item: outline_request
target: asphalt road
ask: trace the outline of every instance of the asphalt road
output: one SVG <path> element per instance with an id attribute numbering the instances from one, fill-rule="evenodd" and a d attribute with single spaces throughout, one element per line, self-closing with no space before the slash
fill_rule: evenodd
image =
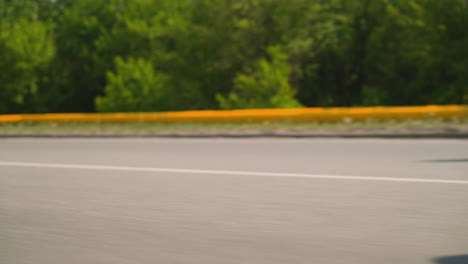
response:
<path id="1" fill-rule="evenodd" d="M 0 139 L 0 264 L 69 264 L 178 263 L 215 264 L 233 263 L 274 264 L 316 263 L 320 264 L 357 263 L 367 264 L 426 263 L 439 264 L 468 263 L 468 141 L 452 140 L 413 140 L 221 139 Z"/>

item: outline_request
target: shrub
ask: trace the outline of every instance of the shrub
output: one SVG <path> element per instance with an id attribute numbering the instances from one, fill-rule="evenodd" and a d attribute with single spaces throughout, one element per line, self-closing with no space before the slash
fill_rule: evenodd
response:
<path id="1" fill-rule="evenodd" d="M 118 56 L 115 60 L 116 69 L 115 72 L 108 72 L 107 75 L 108 82 L 105 88 L 105 96 L 96 98 L 96 106 L 98 111 L 103 112 L 114 112 L 116 111 L 123 112 L 157 111 L 166 110 L 168 107 L 165 99 L 168 89 L 168 78 L 163 74 L 155 72 L 151 63 L 141 58 L 129 58 L 126 62 Z"/>
<path id="2" fill-rule="evenodd" d="M 286 61 L 286 56 L 281 52 L 280 48 L 275 46 L 269 48 L 268 52 L 270 56 L 270 60 L 262 59 L 255 64 L 254 68 L 246 73 L 242 73 L 238 74 L 234 81 L 234 87 L 232 92 L 226 97 L 219 94 L 216 97 L 222 109 L 236 109 L 259 108 L 288 108 L 301 107 L 300 103 L 294 98 L 296 92 L 291 86 L 289 82 L 289 76 L 291 72 L 291 68 Z"/>

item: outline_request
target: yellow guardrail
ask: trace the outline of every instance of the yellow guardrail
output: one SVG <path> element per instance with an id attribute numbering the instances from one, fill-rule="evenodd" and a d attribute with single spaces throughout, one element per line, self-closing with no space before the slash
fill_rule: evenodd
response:
<path id="1" fill-rule="evenodd" d="M 357 121 L 376 120 L 380 121 L 395 120 L 416 120 L 437 118 L 444 119 L 464 118 L 468 117 L 468 107 L 459 105 L 450 105 L 447 106 L 393 107 L 370 107 L 348 108 L 308 108 L 286 109 L 261 109 L 239 110 L 226 110 L 212 111 L 208 110 L 198 111 L 167 112 L 149 113 L 93 113 L 47 114 L 28 114 L 0 115 L 0 124 L 27 123 L 140 123 L 203 123 L 268 122 L 282 121 L 287 122 L 326 122 Z"/>

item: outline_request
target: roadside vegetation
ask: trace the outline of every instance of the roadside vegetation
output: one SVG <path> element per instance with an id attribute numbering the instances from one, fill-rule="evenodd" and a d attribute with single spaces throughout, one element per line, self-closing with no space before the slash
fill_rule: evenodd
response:
<path id="1" fill-rule="evenodd" d="M 455 130 L 462 130 L 468 133 L 468 120 L 445 120 L 434 119 L 430 120 L 385 121 L 348 122 L 328 123 L 301 123 L 279 122 L 249 123 L 209 123 L 205 124 L 195 123 L 178 123 L 158 124 L 138 123 L 116 124 L 54 124 L 50 123 L 32 124 L 19 123 L 21 124 L 0 125 L 0 134 L 17 134 L 32 133 L 36 135 L 43 133 L 62 133 L 66 134 L 73 133 L 132 133 L 189 132 L 200 133 L 217 131 L 222 132 L 271 131 L 356 131 L 388 130 L 389 131 L 402 129 L 417 130 L 423 131 L 429 129 L 444 129 L 449 132 Z"/>
<path id="2" fill-rule="evenodd" d="M 0 114 L 15 113 L 76 112 L 120 112 L 210 109 L 265 108 L 397 105 L 462 104 L 468 101 L 468 0 L 367 0 L 357 1 L 333 0 L 99 0 L 0 0 Z"/>

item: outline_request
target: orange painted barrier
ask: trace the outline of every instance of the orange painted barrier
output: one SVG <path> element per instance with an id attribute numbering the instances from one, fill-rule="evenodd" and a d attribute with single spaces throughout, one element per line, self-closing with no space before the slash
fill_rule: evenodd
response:
<path id="1" fill-rule="evenodd" d="M 419 120 L 436 118 L 441 119 L 468 118 L 468 106 L 454 105 L 448 106 L 428 106 L 406 107 L 367 107 L 345 108 L 308 108 L 286 109 L 260 109 L 238 110 L 214 110 L 171 112 L 143 113 L 98 113 L 42 114 L 34 114 L 0 115 L 0 124 L 29 123 L 228 123 L 251 122 L 326 122 L 359 121 L 374 120 L 378 121 L 399 120 Z"/>

